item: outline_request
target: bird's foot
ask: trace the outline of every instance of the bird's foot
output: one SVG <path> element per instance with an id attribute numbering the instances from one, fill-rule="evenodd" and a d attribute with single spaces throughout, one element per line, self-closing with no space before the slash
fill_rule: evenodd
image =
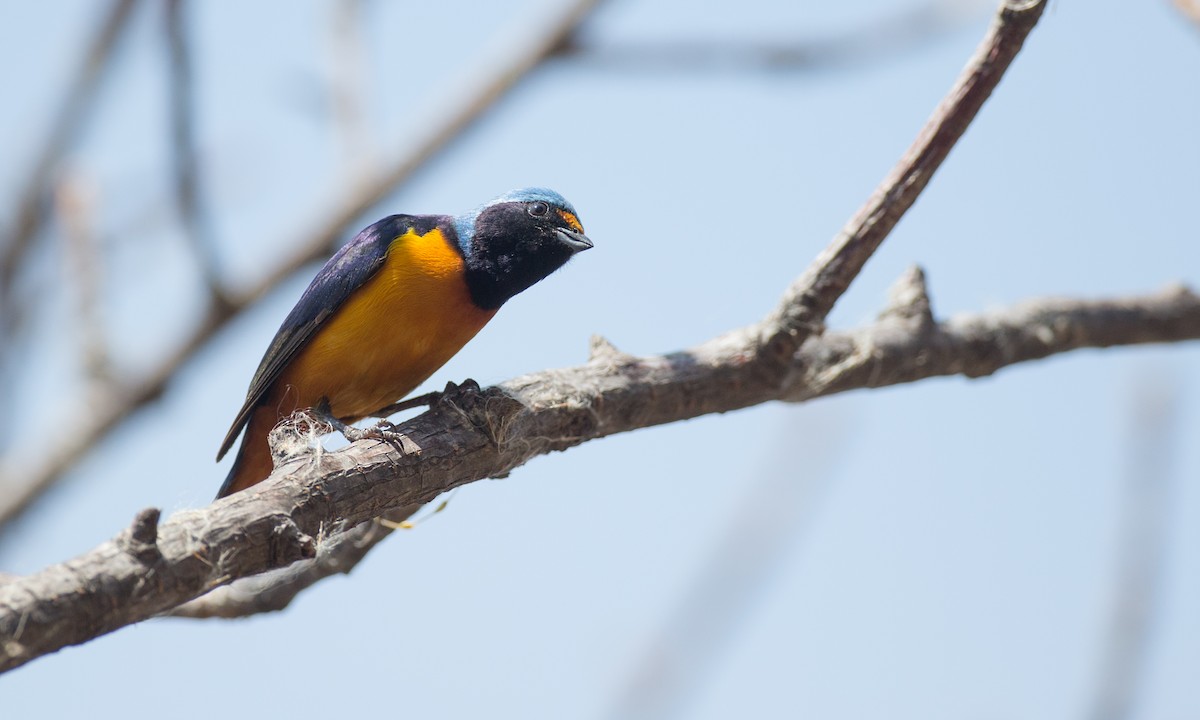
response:
<path id="1" fill-rule="evenodd" d="M 419 453 L 420 447 L 406 435 L 400 432 L 394 424 L 385 420 L 370 428 L 357 428 L 342 421 L 333 415 L 326 400 L 322 400 L 313 410 L 318 419 L 328 424 L 342 435 L 348 442 L 352 443 L 367 439 L 373 439 L 388 443 L 403 455 Z"/>
<path id="2" fill-rule="evenodd" d="M 348 426 L 340 432 L 351 442 L 355 442 L 365 439 L 372 439 L 387 443 L 403 455 L 419 453 L 421 448 L 410 438 L 399 430 L 395 424 L 384 419 L 372 427 L 362 429 Z"/>

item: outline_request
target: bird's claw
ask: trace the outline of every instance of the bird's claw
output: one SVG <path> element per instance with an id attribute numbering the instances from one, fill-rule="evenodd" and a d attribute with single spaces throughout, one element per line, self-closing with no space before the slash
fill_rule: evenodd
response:
<path id="1" fill-rule="evenodd" d="M 351 428 L 358 436 L 354 441 L 358 439 L 373 439 L 388 443 L 403 455 L 419 452 L 419 447 L 406 435 L 399 431 L 398 427 L 390 421 L 383 420 L 369 428 L 363 429 Z"/>
<path id="2" fill-rule="evenodd" d="M 327 401 L 323 399 L 313 410 L 318 419 L 328 424 L 335 430 L 341 433 L 348 442 L 353 443 L 366 439 L 373 439 L 388 443 L 403 455 L 419 453 L 421 448 L 407 436 L 400 432 L 395 424 L 386 420 L 382 420 L 373 427 L 363 429 L 354 427 L 343 422 L 332 414 Z"/>

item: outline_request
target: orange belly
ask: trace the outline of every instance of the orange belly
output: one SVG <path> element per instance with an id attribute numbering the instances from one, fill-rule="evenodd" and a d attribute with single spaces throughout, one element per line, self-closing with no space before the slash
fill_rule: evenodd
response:
<path id="1" fill-rule="evenodd" d="M 496 310 L 482 310 L 473 304 L 464 280 L 462 258 L 437 229 L 420 236 L 411 231 L 392 243 L 383 267 L 329 318 L 281 375 L 249 420 L 238 456 L 232 493 L 263 480 L 273 469 L 266 435 L 282 419 L 298 409 L 314 407 L 325 397 L 335 417 L 351 423 L 405 397 L 444 364 L 490 320 Z"/>

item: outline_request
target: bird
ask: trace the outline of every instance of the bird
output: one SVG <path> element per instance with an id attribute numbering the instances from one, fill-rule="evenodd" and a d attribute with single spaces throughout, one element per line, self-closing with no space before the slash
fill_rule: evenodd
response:
<path id="1" fill-rule="evenodd" d="M 491 319 L 506 301 L 558 270 L 576 253 L 592 248 L 573 206 L 554 190 L 533 187 L 510 191 L 462 215 L 391 215 L 367 227 L 337 251 L 321 269 L 281 325 L 260 362 L 243 403 L 217 454 L 218 462 L 228 452 L 244 427 L 246 431 L 232 467 L 217 495 L 218 499 L 260 483 L 274 470 L 268 434 L 295 411 L 309 409 L 338 429 L 377 413 L 409 394 L 459 351 Z"/>

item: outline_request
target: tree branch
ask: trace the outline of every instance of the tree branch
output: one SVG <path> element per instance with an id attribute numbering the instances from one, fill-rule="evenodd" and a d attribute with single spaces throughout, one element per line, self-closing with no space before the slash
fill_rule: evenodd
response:
<path id="1" fill-rule="evenodd" d="M 530 374 L 481 391 L 472 385 L 450 389 L 431 410 L 400 427 L 420 450 L 403 456 L 388 445 L 367 439 L 335 453 L 302 453 L 283 462 L 266 482 L 201 509 L 177 513 L 151 533 L 146 514 L 130 529 L 82 556 L 0 586 L 0 671 L 14 668 L 32 659 L 157 615 L 230 581 L 284 567 L 304 558 L 323 558 L 323 567 L 301 567 L 308 585 L 331 571 L 346 572 L 352 553 L 328 542 L 348 547 L 375 532 L 371 520 L 396 508 L 406 512 L 453 488 L 485 478 L 503 476 L 534 457 L 609 435 L 773 400 L 798 401 L 859 388 L 878 387 L 946 375 L 984 376 L 1009 365 L 1081 348 L 1200 339 L 1200 297 L 1181 287 L 1153 295 L 1104 301 L 1046 300 L 931 324 L 920 316 L 887 313 L 870 327 L 812 338 L 793 358 L 788 383 L 776 388 L 754 376 L 739 345 L 720 337 L 682 354 L 640 358 L 624 355 L 602 342 L 587 365 Z M 269 602 L 218 601 L 192 616 L 228 616 L 273 609 L 296 593 L 268 578 Z M 365 524 L 365 528 L 339 539 L 339 531 Z"/>
<path id="2" fill-rule="evenodd" d="M 809 268 L 787 289 L 778 309 L 763 322 L 764 350 L 784 363 L 823 322 L 825 317 L 883 240 L 912 205 L 997 85 L 1043 12 L 1046 0 L 1005 0 L 987 34 L 957 80 L 920 132 L 913 144 L 872 195 Z"/>
<path id="3" fill-rule="evenodd" d="M 905 383 L 940 375 L 962 375 L 969 378 L 985 377 L 1013 363 L 1035 360 L 1072 350 L 1188 340 L 1200 338 L 1200 302 L 1192 291 L 1182 286 L 1172 286 L 1157 294 L 1124 299 L 1091 301 L 1051 298 L 1043 299 L 988 313 L 955 317 L 936 325 L 919 311 L 920 301 L 907 314 L 897 315 L 896 305 L 885 310 L 878 323 L 858 331 L 830 334 L 801 349 L 798 366 L 805 378 L 787 388 L 780 399 L 797 402 L 854 389 L 880 387 Z M 912 270 L 896 286 L 924 298 L 924 282 L 919 270 Z"/>
<path id="4" fill-rule="evenodd" d="M 383 513 L 382 517 L 388 524 L 376 520 L 358 525 L 318 543 L 316 558 L 300 561 L 288 567 L 271 573 L 245 578 L 229 585 L 223 586 L 171 610 L 170 615 L 197 619 L 208 618 L 234 618 L 284 610 L 299 593 L 323 579 L 338 574 L 347 574 L 363 559 L 372 548 L 393 532 L 395 526 L 407 520 L 421 508 L 419 504 Z"/>

